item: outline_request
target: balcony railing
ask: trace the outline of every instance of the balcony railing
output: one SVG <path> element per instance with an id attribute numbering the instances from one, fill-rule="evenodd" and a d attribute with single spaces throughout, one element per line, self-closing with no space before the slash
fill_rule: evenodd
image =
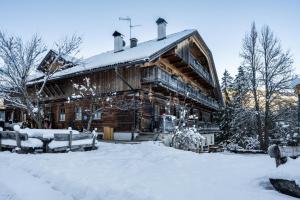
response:
<path id="1" fill-rule="evenodd" d="M 218 124 L 203 122 L 204 121 L 199 121 L 197 124 L 198 129 L 201 131 L 208 131 L 206 130 L 213 131 L 220 131 L 220 126 Z"/>
<path id="2" fill-rule="evenodd" d="M 155 82 L 169 89 L 179 93 L 200 103 L 211 108 L 218 109 L 219 105 L 217 101 L 212 98 L 207 96 L 202 93 L 197 89 L 186 83 L 182 81 L 177 77 L 173 76 L 164 70 L 158 67 L 154 67 L 150 68 L 145 68 L 142 73 L 142 80 L 144 83 L 151 82 Z"/>
<path id="3" fill-rule="evenodd" d="M 212 81 L 211 77 L 207 69 L 203 66 L 190 54 L 189 61 L 190 65 L 195 72 L 203 78 L 209 83 L 212 85 L 213 84 Z"/>

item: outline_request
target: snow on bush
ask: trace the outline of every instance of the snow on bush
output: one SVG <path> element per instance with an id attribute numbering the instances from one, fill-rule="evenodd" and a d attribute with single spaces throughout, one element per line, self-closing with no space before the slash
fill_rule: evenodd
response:
<path id="1" fill-rule="evenodd" d="M 188 127 L 185 127 L 181 128 L 177 128 L 175 131 L 175 133 L 172 140 L 172 146 L 178 149 L 187 150 L 195 150 L 199 149 L 203 140 L 205 140 L 205 138 L 198 132 L 196 128 L 192 127 L 193 128 Z"/>
<path id="2" fill-rule="evenodd" d="M 230 140 L 221 143 L 219 144 L 223 146 L 227 148 L 225 149 L 232 150 L 239 150 L 243 149 L 248 150 L 258 150 L 260 146 L 259 143 L 258 139 L 253 137 L 245 136 L 243 137 L 237 138 L 233 138 Z"/>
<path id="3" fill-rule="evenodd" d="M 163 136 L 162 136 L 161 140 L 164 145 L 170 147 L 172 146 L 173 134 L 168 134 Z"/>

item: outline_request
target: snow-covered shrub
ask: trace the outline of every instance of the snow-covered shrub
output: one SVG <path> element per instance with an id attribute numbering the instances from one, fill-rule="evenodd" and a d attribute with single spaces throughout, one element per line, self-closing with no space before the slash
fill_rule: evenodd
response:
<path id="1" fill-rule="evenodd" d="M 245 149 L 250 150 L 258 150 L 260 146 L 259 142 L 257 138 L 249 137 L 244 137 L 243 143 L 243 147 L 244 145 Z"/>
<path id="2" fill-rule="evenodd" d="M 196 150 L 200 148 L 202 141 L 206 140 L 205 139 L 197 130 L 196 128 L 182 127 L 184 128 L 180 128 L 176 129 L 174 134 L 172 142 L 172 146 L 179 149 L 188 150 Z"/>
<path id="3" fill-rule="evenodd" d="M 258 139 L 254 137 L 244 136 L 245 137 L 235 138 L 234 138 L 230 140 L 220 143 L 220 145 L 226 147 L 226 149 L 231 150 L 237 150 L 241 149 L 250 150 L 257 150 L 261 147 L 260 146 Z"/>
<path id="4" fill-rule="evenodd" d="M 160 139 L 164 145 L 170 147 L 172 146 L 173 134 L 165 134 L 162 136 L 161 137 Z"/>

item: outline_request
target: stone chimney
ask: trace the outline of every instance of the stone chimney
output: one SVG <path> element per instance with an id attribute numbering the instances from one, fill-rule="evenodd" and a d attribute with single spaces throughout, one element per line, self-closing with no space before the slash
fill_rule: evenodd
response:
<path id="1" fill-rule="evenodd" d="M 166 29 L 167 21 L 166 23 L 165 19 L 161 18 L 159 18 L 156 20 L 157 26 L 157 30 L 158 36 L 157 40 L 161 40 L 166 38 Z"/>
<path id="2" fill-rule="evenodd" d="M 130 48 L 132 48 L 137 46 L 137 42 L 138 42 L 137 38 L 131 38 L 130 41 Z"/>
<path id="3" fill-rule="evenodd" d="M 122 34 L 117 31 L 116 30 L 113 34 L 114 38 L 114 51 L 115 53 L 123 50 L 124 43 Z"/>

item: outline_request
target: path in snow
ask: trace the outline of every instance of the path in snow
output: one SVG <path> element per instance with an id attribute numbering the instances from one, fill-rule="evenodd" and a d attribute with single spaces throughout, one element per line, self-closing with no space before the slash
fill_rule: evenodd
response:
<path id="1" fill-rule="evenodd" d="M 5 152 L 0 153 L 0 200 L 8 200 L 45 200 L 76 199 L 90 200 L 99 199 L 112 200 L 116 199 L 144 200 L 188 199 L 223 200 L 246 199 L 264 200 L 268 199 L 277 200 L 295 199 L 279 193 L 271 189 L 267 176 L 275 167 L 274 160 L 265 155 L 241 155 L 221 153 L 211 154 L 199 154 L 172 149 L 156 143 L 148 142 L 140 144 L 122 144 L 100 143 L 97 151 L 62 154 L 21 155 Z"/>

